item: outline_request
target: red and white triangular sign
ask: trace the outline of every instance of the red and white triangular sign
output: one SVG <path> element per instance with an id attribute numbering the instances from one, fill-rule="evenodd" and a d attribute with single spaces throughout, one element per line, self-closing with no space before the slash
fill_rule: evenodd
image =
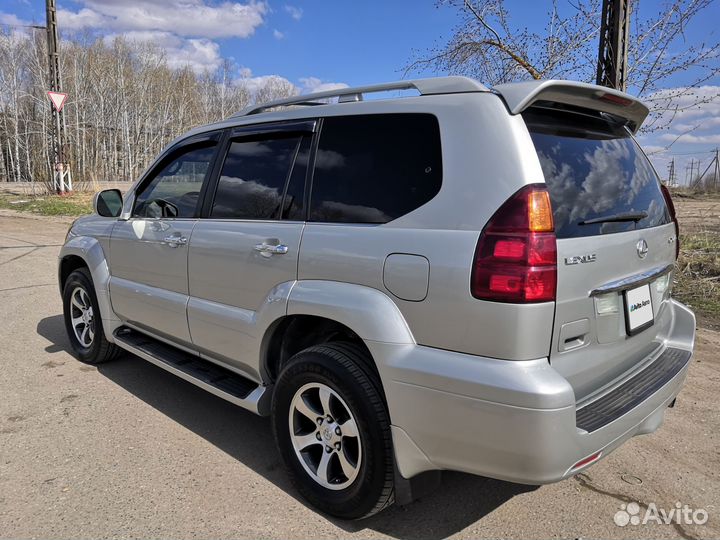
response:
<path id="1" fill-rule="evenodd" d="M 57 112 L 61 111 L 67 99 L 67 94 L 58 92 L 48 91 L 47 93 Z"/>

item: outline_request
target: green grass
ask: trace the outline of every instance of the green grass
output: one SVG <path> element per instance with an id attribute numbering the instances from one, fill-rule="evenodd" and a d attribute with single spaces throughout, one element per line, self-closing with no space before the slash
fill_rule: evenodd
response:
<path id="1" fill-rule="evenodd" d="M 68 216 L 75 217 L 92 213 L 92 195 L 87 193 L 74 193 L 70 195 L 61 196 L 57 195 L 29 196 L 13 195 L 0 193 L 0 208 L 4 208 L 22 212 L 26 212 L 46 216 Z"/>
<path id="2" fill-rule="evenodd" d="M 700 319 L 714 327 L 720 327 L 720 234 L 714 231 L 703 231 L 701 232 L 681 235 L 681 252 L 677 262 L 676 281 L 674 288 L 674 296 L 684 303 L 691 306 Z"/>

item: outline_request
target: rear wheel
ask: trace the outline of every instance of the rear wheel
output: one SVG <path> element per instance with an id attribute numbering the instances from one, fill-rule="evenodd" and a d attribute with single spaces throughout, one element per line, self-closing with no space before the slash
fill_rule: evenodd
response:
<path id="1" fill-rule="evenodd" d="M 308 348 L 294 356 L 280 374 L 273 395 L 272 417 L 275 436 L 283 461 L 297 490 L 315 506 L 331 515 L 348 519 L 363 518 L 381 510 L 393 503 L 393 483 L 392 452 L 389 419 L 377 376 L 368 366 L 369 358 L 361 348 L 349 343 L 333 343 Z"/>
<path id="2" fill-rule="evenodd" d="M 89 364 L 98 364 L 112 359 L 117 353 L 117 347 L 105 338 L 96 295 L 91 276 L 88 270 L 83 267 L 72 272 L 66 280 L 63 291 L 63 307 L 66 330 L 72 347 L 79 360 Z"/>

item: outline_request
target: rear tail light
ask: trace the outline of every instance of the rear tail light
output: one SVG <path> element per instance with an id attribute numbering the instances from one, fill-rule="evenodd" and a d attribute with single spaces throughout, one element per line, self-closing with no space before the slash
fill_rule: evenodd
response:
<path id="1" fill-rule="evenodd" d="M 551 204 L 548 192 L 544 184 L 533 184 L 524 187 L 507 200 L 488 222 L 479 239 L 473 263 L 471 282 L 472 295 L 479 299 L 511 303 L 526 303 L 554 301 L 556 293 L 557 269 L 557 252 Z"/>
<path id="2" fill-rule="evenodd" d="M 675 258 L 677 259 L 679 255 L 680 250 L 680 246 L 679 225 L 674 205 L 668 187 L 661 183 L 661 190 L 672 219 L 675 225 L 676 234 L 675 243 L 676 249 Z"/>

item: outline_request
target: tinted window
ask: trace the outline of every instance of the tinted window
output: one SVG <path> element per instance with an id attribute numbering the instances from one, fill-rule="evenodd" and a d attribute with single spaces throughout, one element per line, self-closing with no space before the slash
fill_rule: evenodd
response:
<path id="1" fill-rule="evenodd" d="M 303 137 L 293 168 L 286 193 L 283 207 L 284 207 L 282 219 L 293 220 L 304 220 L 304 194 L 306 174 L 308 166 L 312 137 Z"/>
<path id="2" fill-rule="evenodd" d="M 670 217 L 660 187 L 658 178 L 648 160 L 624 127 L 604 117 L 538 110 L 524 114 L 541 164 L 551 199 L 557 236 L 561 238 L 591 236 L 647 228 L 669 223 Z M 614 217 L 625 221 L 605 221 L 586 223 Z"/>
<path id="3" fill-rule="evenodd" d="M 426 114 L 389 114 L 325 118 L 315 161 L 310 219 L 314 221 L 364 223 L 385 223 L 404 215 L 431 200 L 440 190 L 442 174 L 441 150 L 438 122 L 434 116 Z"/>
<path id="4" fill-rule="evenodd" d="M 144 186 L 137 196 L 133 216 L 138 217 L 170 217 L 189 218 L 194 217 L 202 185 L 215 152 L 215 143 L 201 147 L 195 147 L 184 151 L 165 165 L 149 183 Z"/>
<path id="5" fill-rule="evenodd" d="M 275 219 L 279 217 L 285 185 L 300 141 L 299 137 L 246 141 L 233 141 L 223 165 L 211 214 L 215 218 L 256 219 Z"/>

